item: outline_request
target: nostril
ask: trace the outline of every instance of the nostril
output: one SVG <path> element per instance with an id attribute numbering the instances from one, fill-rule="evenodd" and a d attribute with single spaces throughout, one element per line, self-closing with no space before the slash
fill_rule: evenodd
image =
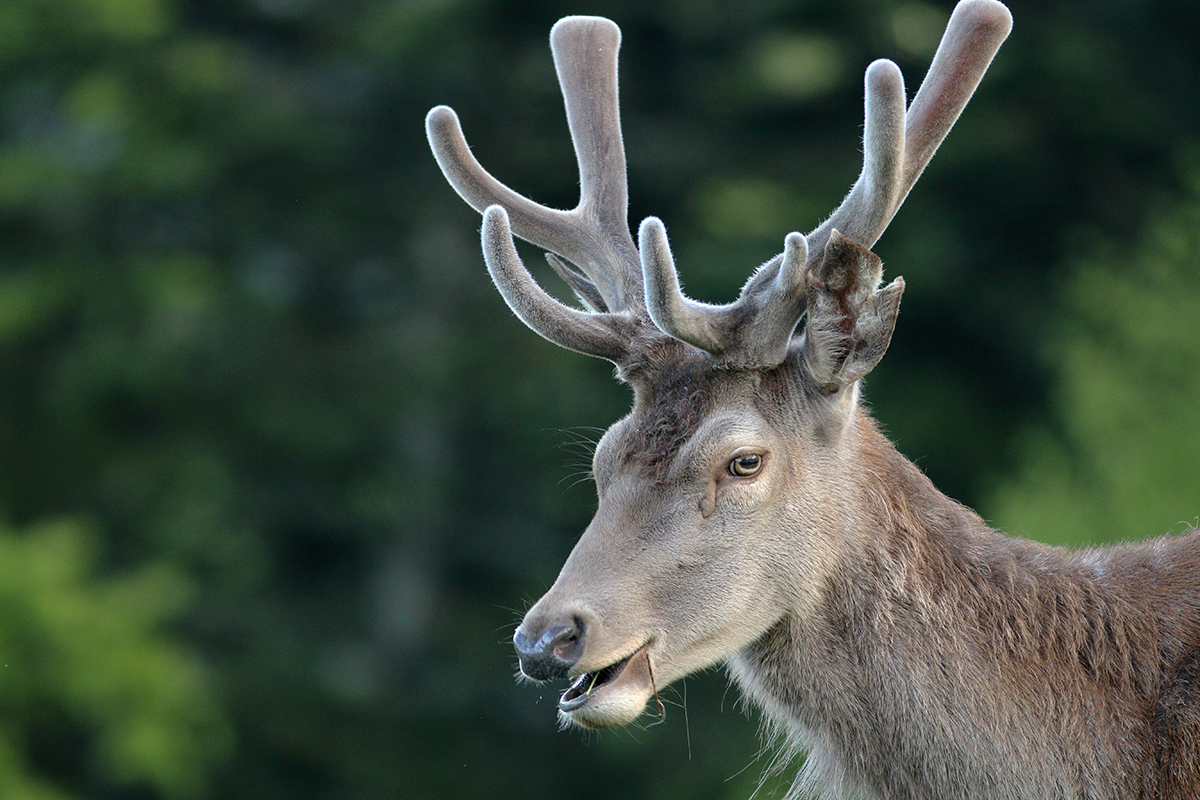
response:
<path id="1" fill-rule="evenodd" d="M 535 637 L 536 631 L 529 635 L 520 628 L 515 632 L 513 640 L 519 659 L 522 673 L 537 680 L 566 677 L 570 669 L 582 656 L 584 637 L 584 627 L 581 620 L 576 618 L 569 624 L 562 624 L 549 627 Z"/>

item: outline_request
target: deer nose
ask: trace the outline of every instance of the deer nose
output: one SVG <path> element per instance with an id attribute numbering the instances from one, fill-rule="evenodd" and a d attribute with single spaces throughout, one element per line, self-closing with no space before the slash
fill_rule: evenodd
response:
<path id="1" fill-rule="evenodd" d="M 535 638 L 518 628 L 514 635 L 513 642 L 519 658 L 521 672 L 528 677 L 537 680 L 544 680 L 567 677 L 569 671 L 583 654 L 584 626 L 581 620 L 576 619 L 569 624 L 562 624 L 550 627 Z"/>

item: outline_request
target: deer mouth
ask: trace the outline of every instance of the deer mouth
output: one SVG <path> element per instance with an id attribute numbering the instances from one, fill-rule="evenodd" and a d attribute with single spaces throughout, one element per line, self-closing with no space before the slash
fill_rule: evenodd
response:
<path id="1" fill-rule="evenodd" d="M 567 719 L 587 727 L 607 727 L 626 724 L 639 714 L 653 691 L 653 683 L 649 656 L 650 644 L 647 643 L 630 655 L 596 671 L 581 674 L 562 695 L 559 702 L 559 710 Z"/>

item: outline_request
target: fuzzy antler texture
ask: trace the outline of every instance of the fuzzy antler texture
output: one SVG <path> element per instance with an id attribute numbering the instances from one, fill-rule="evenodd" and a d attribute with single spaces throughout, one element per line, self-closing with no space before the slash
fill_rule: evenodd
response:
<path id="1" fill-rule="evenodd" d="M 879 238 L 970 97 L 1012 24 L 1008 10 L 995 0 L 965 0 L 955 8 L 925 81 L 906 110 L 903 77 L 894 62 L 879 59 L 866 69 L 863 171 L 842 204 L 810 234 L 788 233 L 783 252 L 757 270 L 733 303 L 717 307 L 692 300 L 682 294 L 663 223 L 652 216 L 641 224 L 636 248 L 627 223 L 628 191 L 617 100 L 617 55 L 621 34 L 614 23 L 597 17 L 568 17 L 555 24 L 550 39 L 581 177 L 581 199 L 575 210 L 563 211 L 544 207 L 504 186 L 481 167 L 469 150 L 454 111 L 442 105 L 432 110 L 426 120 L 431 147 L 447 179 L 470 205 L 484 214 L 483 247 L 490 274 L 511 309 L 531 328 L 556 344 L 622 364 L 652 329 L 699 348 L 725 368 L 767 368 L 781 363 L 789 350 L 797 323 L 809 311 L 806 346 L 827 348 L 808 357 L 820 384 L 841 384 L 864 370 L 846 365 L 848 354 L 881 354 L 887 344 L 903 284 L 899 280 L 878 291 L 878 259 L 854 259 L 854 264 L 872 263 L 852 283 L 857 301 L 847 306 L 844 290 L 829 286 L 827 260 L 845 265 L 846 242 L 868 249 Z M 514 234 L 550 251 L 550 263 L 592 311 L 582 311 L 559 302 L 539 287 L 519 258 L 511 238 Z M 858 333 L 844 323 L 847 308 L 866 311 L 871 323 Z"/>

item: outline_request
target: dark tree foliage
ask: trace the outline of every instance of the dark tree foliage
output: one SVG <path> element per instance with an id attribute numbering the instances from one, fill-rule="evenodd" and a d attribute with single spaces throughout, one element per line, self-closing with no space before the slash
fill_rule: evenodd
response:
<path id="1" fill-rule="evenodd" d="M 546 38 L 553 21 L 569 13 L 606 14 L 624 29 L 621 92 L 634 224 L 648 213 L 664 218 L 690 296 L 723 303 L 793 229 L 810 230 L 841 198 L 858 172 L 862 70 L 876 56 L 895 58 L 915 89 L 951 8 L 949 1 L 504 3 L 492 0 L 9 0 L 0 11 L 0 542 L 9 564 L 44 565 L 40 580 L 7 581 L 0 598 L 0 794 L 16 797 L 413 798 L 749 797 L 774 756 L 716 670 L 666 692 L 666 720 L 593 738 L 555 730 L 556 687 L 517 686 L 508 638 L 524 607 L 547 587 L 595 503 L 587 477 L 590 443 L 628 408 L 605 363 L 555 349 L 515 321 L 486 278 L 478 245 L 479 218 L 445 185 L 424 142 L 423 114 L 438 102 L 455 106 L 480 160 L 502 180 L 547 205 L 573 206 L 578 184 Z M 1092 398 L 1087 354 L 1155 344 L 1135 330 L 1095 351 L 1064 346 L 1121 315 L 1113 293 L 1086 291 L 1089 265 L 1154 271 L 1134 250 L 1157 247 L 1186 267 L 1195 204 L 1199 7 L 1191 1 L 1015 0 L 1015 30 L 962 118 L 875 250 L 909 285 L 893 347 L 866 389 L 891 436 L 949 493 L 967 502 L 1020 510 L 1014 483 L 1033 475 L 1048 439 L 1058 465 L 1137 444 L 1120 438 L 1075 445 L 1088 428 L 1070 423 L 1073 391 Z M 1167 305 L 1146 326 L 1199 317 L 1195 296 L 1162 279 Z M 1152 394 L 1156 375 L 1179 384 L 1195 348 L 1136 378 Z M 1080 502 L 1087 485 L 1066 480 L 1052 503 Z M 1153 274 L 1194 283 L 1185 268 Z M 1157 534 L 1174 519 L 1121 535 Z"/>

